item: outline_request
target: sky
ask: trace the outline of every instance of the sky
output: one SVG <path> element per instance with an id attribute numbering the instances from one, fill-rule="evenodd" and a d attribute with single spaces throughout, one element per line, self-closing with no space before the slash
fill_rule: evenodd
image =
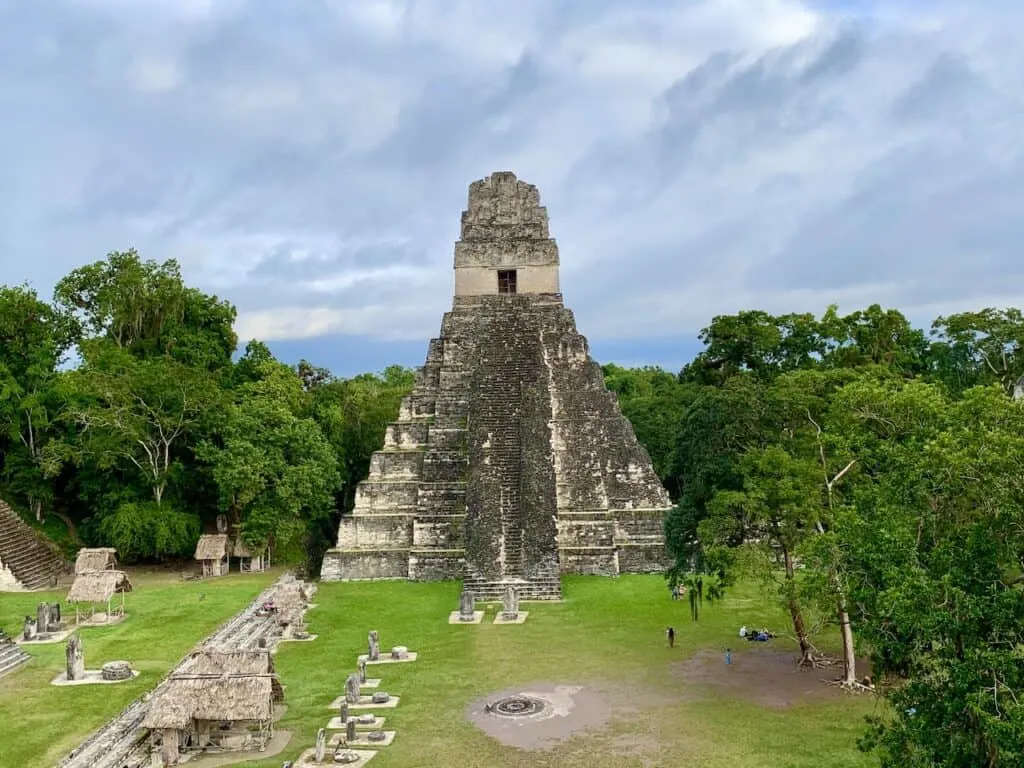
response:
<path id="1" fill-rule="evenodd" d="M 145 259 L 177 259 L 188 283 L 236 304 L 240 339 L 260 338 L 288 363 L 304 358 L 346 377 L 392 364 L 419 365 L 451 302 L 453 249 L 470 182 L 503 169 L 538 187 L 560 249 L 562 293 L 598 361 L 679 369 L 701 347 L 696 335 L 714 316 L 755 308 L 779 312 L 895 306 L 924 328 L 941 313 L 1024 304 L 1024 45 L 1024 4 L 1017 0 L 120 0 L 0 0 L 0 284 L 29 283 L 48 299 L 59 277 L 114 250 L 136 247 Z"/>

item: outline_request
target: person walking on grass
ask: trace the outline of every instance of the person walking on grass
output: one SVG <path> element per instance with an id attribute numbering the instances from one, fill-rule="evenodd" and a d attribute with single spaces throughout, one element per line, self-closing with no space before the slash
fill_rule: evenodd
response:
<path id="1" fill-rule="evenodd" d="M 674 647 L 675 632 L 674 628 L 670 626 L 667 630 L 667 636 L 670 649 Z"/>

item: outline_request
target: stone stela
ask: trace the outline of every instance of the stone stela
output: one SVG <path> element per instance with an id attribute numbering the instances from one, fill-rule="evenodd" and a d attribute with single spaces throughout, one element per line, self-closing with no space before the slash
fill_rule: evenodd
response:
<path id="1" fill-rule="evenodd" d="M 84 649 L 80 637 L 73 635 L 67 640 L 66 651 L 66 679 L 72 681 L 84 679 L 85 675 Z"/>
<path id="2" fill-rule="evenodd" d="M 403 400 L 397 421 L 387 427 L 384 447 L 372 457 L 369 477 L 358 485 L 354 511 L 342 518 L 336 545 L 324 558 L 321 577 L 327 581 L 407 578 L 413 580 L 461 579 L 477 601 L 500 601 L 508 584 L 516 585 L 523 600 L 561 599 L 561 573 L 604 574 L 661 571 L 666 563 L 662 520 L 671 503 L 614 395 L 606 389 L 603 376 L 560 293 L 558 252 L 538 190 L 506 171 L 472 183 L 454 258 L 454 297 L 451 311 L 444 315 L 439 337 L 431 341 L 412 394 Z"/>

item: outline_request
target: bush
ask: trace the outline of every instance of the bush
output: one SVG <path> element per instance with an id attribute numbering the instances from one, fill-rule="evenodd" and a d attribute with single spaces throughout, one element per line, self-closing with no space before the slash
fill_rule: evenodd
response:
<path id="1" fill-rule="evenodd" d="M 201 526 L 197 516 L 174 509 L 171 505 L 152 502 L 129 502 L 119 506 L 115 512 L 105 517 L 99 522 L 98 530 L 105 546 L 115 547 L 122 562 L 134 562 L 145 559 L 161 560 L 167 557 L 191 555 L 200 534 Z"/>

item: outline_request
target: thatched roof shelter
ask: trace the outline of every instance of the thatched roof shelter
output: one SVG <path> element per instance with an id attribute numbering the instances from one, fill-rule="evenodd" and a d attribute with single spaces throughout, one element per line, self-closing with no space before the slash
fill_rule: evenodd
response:
<path id="1" fill-rule="evenodd" d="M 116 570 L 103 570 L 77 574 L 65 600 L 70 603 L 107 603 L 117 593 L 123 593 L 132 591 L 133 587 L 125 572 Z"/>
<path id="2" fill-rule="evenodd" d="M 195 560 L 215 560 L 219 561 L 227 556 L 228 534 L 205 534 L 200 536 L 195 553 Z"/>
<path id="3" fill-rule="evenodd" d="M 273 717 L 272 690 L 272 680 L 270 676 L 249 676 L 195 677 L 172 677 L 153 696 L 142 727 L 153 729 L 160 728 L 186 729 L 195 721 L 268 721 Z"/>
<path id="4" fill-rule="evenodd" d="M 117 568 L 116 548 L 81 548 L 78 553 L 75 565 L 75 575 L 93 571 L 113 570 Z"/>
<path id="5" fill-rule="evenodd" d="M 251 558 L 257 556 L 262 556 L 266 551 L 266 545 L 256 548 L 250 548 L 244 541 L 240 535 L 232 540 L 231 549 L 231 556 L 239 558 Z"/>
<path id="6" fill-rule="evenodd" d="M 195 721 L 269 721 L 273 715 L 273 701 L 281 698 L 281 686 L 274 673 L 272 658 L 267 649 L 249 651 L 231 651 L 205 650 L 195 654 L 153 694 L 143 726 L 152 729 L 186 729 Z"/>

